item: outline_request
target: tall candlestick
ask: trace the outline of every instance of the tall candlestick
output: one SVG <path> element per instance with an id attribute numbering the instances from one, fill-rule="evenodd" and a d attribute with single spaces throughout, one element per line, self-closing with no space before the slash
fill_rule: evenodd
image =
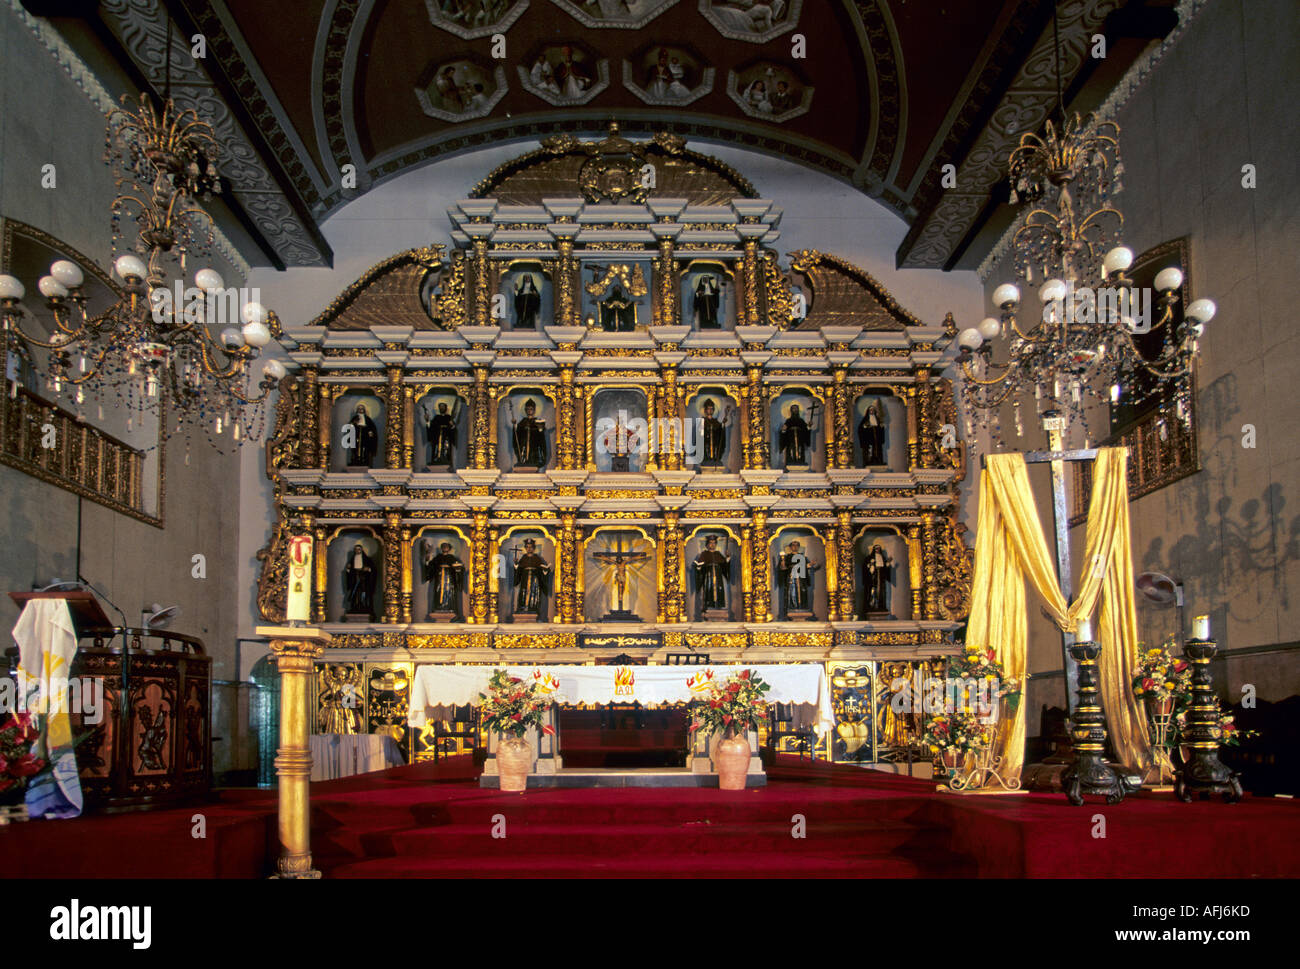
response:
<path id="1" fill-rule="evenodd" d="M 1208 615 L 1194 617 L 1193 624 L 1193 639 L 1197 640 L 1206 641 L 1210 640 L 1210 623 Z"/>

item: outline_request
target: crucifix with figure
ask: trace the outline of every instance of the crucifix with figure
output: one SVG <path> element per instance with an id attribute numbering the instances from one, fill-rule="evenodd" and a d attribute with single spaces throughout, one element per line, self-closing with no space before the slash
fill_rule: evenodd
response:
<path id="1" fill-rule="evenodd" d="M 605 550 L 593 553 L 593 559 L 613 569 L 616 607 L 603 617 L 601 621 L 634 621 L 640 618 L 626 608 L 625 595 L 627 591 L 629 566 L 649 559 L 648 553 L 624 549 L 624 536 L 618 535 L 615 547 L 606 546 Z"/>

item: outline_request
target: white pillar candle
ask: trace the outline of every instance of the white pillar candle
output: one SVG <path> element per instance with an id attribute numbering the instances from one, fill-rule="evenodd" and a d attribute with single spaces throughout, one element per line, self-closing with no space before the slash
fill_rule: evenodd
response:
<path id="1" fill-rule="evenodd" d="M 1206 641 L 1210 640 L 1210 624 L 1208 615 L 1194 617 L 1193 624 L 1193 639 Z"/>
<path id="2" fill-rule="evenodd" d="M 1076 642 L 1093 642 L 1092 626 L 1090 618 L 1084 618 L 1079 621 L 1076 632 Z"/>

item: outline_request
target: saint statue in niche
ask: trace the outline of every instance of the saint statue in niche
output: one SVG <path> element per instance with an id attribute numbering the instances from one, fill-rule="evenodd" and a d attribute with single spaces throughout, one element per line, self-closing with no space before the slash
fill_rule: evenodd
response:
<path id="1" fill-rule="evenodd" d="M 862 467 L 868 467 L 885 465 L 884 439 L 886 424 L 886 418 L 882 403 L 878 400 L 872 402 L 867 408 L 858 426 L 858 435 L 862 458 Z"/>
<path id="2" fill-rule="evenodd" d="M 732 407 L 728 407 L 721 420 L 715 418 L 716 406 L 712 398 L 707 398 L 701 403 L 702 423 L 702 448 L 703 452 L 700 465 L 704 470 L 722 470 L 724 461 L 727 439 L 727 428 L 732 416 Z"/>
<path id="3" fill-rule="evenodd" d="M 343 621 L 354 621 L 369 622 L 374 620 L 374 592 L 376 583 L 377 571 L 374 561 L 366 552 L 362 544 L 358 542 L 348 556 L 343 575 L 344 585 L 344 614 Z"/>
<path id="4" fill-rule="evenodd" d="M 515 606 L 512 621 L 535 621 L 541 618 L 541 611 L 551 567 L 537 552 L 535 539 L 529 538 L 524 541 L 522 552 L 517 545 L 514 549 L 513 579 L 515 591 Z"/>
<path id="5" fill-rule="evenodd" d="M 728 601 L 731 571 L 731 556 L 718 550 L 718 535 L 709 535 L 702 550 L 692 564 L 696 579 L 696 585 L 703 616 L 707 621 L 728 620 L 730 616 Z"/>
<path id="6" fill-rule="evenodd" d="M 614 607 L 601 619 L 605 621 L 634 621 L 639 618 L 629 607 L 634 600 L 629 581 L 630 576 L 629 567 L 645 561 L 649 558 L 648 554 L 640 551 L 625 549 L 622 535 L 617 537 L 615 546 L 607 546 L 605 550 L 593 553 L 593 559 L 607 567 L 612 574 L 614 595 L 613 599 Z"/>
<path id="7" fill-rule="evenodd" d="M 345 664 L 331 664 L 326 666 L 321 674 L 322 688 L 319 693 L 320 707 L 317 717 L 319 732 L 325 734 L 357 734 L 361 729 L 359 708 L 361 704 L 361 673 L 358 667 Z"/>
<path id="8" fill-rule="evenodd" d="M 778 563 L 778 576 L 781 589 L 782 610 L 783 618 L 795 620 L 812 618 L 812 573 L 821 566 L 811 562 L 803 551 L 799 541 L 795 540 L 788 544 Z"/>
<path id="9" fill-rule="evenodd" d="M 534 276 L 530 273 L 524 273 L 516 283 L 514 293 L 515 329 L 536 329 L 541 305 L 541 295 L 535 283 Z"/>
<path id="10" fill-rule="evenodd" d="M 779 446 L 783 456 L 784 468 L 788 470 L 807 470 L 810 463 L 809 447 L 811 435 L 809 424 L 802 418 L 799 405 L 792 404 L 779 434 Z M 811 416 L 815 423 L 817 405 L 814 401 Z"/>
<path id="11" fill-rule="evenodd" d="M 719 329 L 720 288 L 717 278 L 712 275 L 702 275 L 698 280 L 694 293 L 694 311 L 697 329 Z"/>
<path id="12" fill-rule="evenodd" d="M 348 468 L 368 469 L 372 467 L 378 445 L 378 433 L 377 426 L 368 414 L 365 404 L 358 404 L 349 423 L 352 429 L 352 446 L 345 448 Z"/>
<path id="13" fill-rule="evenodd" d="M 616 472 L 631 471 L 631 454 L 642 452 L 641 438 L 625 419 L 625 413 L 620 411 L 614 426 L 603 434 L 599 441 L 600 448 L 610 456 L 610 470 Z"/>
<path id="14" fill-rule="evenodd" d="M 610 293 L 600 304 L 600 325 L 603 330 L 609 332 L 631 332 L 635 330 L 636 322 L 636 304 L 624 296 L 621 286 L 615 284 Z"/>
<path id="15" fill-rule="evenodd" d="M 453 553 L 451 543 L 444 541 L 439 544 L 438 555 L 434 555 L 431 543 L 426 540 L 422 543 L 423 557 L 422 579 L 428 584 L 429 607 L 428 620 L 445 622 L 460 620 L 460 593 L 466 568 Z"/>
<path id="16" fill-rule="evenodd" d="M 453 469 L 458 440 L 457 420 L 461 404 L 458 398 L 454 412 L 450 409 L 445 401 L 437 403 L 437 414 L 430 412 L 426 404 L 423 412 L 425 417 L 429 453 L 428 468 L 449 471 Z"/>
<path id="17" fill-rule="evenodd" d="M 889 617 L 890 613 L 889 604 L 889 592 L 894 562 L 879 543 L 874 543 L 869 551 L 864 561 L 865 618 Z"/>
<path id="18" fill-rule="evenodd" d="M 535 401 L 529 399 L 524 402 L 524 418 L 516 420 L 513 408 L 513 403 L 508 400 L 515 464 L 514 470 L 520 472 L 535 472 L 544 469 L 549 459 L 545 423 L 536 416 L 537 407 Z"/>

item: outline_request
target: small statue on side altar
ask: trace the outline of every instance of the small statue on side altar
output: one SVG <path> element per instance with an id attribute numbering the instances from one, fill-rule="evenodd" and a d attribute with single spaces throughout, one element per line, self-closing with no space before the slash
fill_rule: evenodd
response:
<path id="1" fill-rule="evenodd" d="M 358 666 L 345 664 L 327 664 L 321 673 L 317 722 L 319 732 L 323 734 L 356 734 L 361 732 L 360 708 L 361 704 L 361 674 Z"/>
<path id="2" fill-rule="evenodd" d="M 718 536 L 708 535 L 705 545 L 692 564 L 696 579 L 696 585 L 703 617 L 706 621 L 726 621 L 731 618 L 728 604 L 731 574 L 731 556 L 718 550 Z"/>
<path id="3" fill-rule="evenodd" d="M 423 555 L 422 577 L 428 585 L 429 607 L 428 620 L 436 622 L 446 622 L 461 621 L 460 597 L 465 571 L 465 567 L 453 553 L 451 544 L 445 541 L 440 543 L 435 557 L 430 541 L 422 542 Z"/>
<path id="4" fill-rule="evenodd" d="M 515 591 L 515 606 L 512 621 L 517 622 L 545 621 L 542 613 L 547 584 L 552 568 L 537 552 L 535 539 L 529 538 L 524 541 L 522 552 L 516 546 L 513 573 L 513 579 Z"/>
<path id="5" fill-rule="evenodd" d="M 886 419 L 883 407 L 880 401 L 874 401 L 867 408 L 857 428 L 863 468 L 886 465 L 884 442 L 886 426 Z"/>
<path id="6" fill-rule="evenodd" d="M 536 329 L 541 303 L 541 295 L 531 273 L 524 273 L 516 283 L 514 291 L 515 329 Z"/>
<path id="7" fill-rule="evenodd" d="M 886 618 L 890 617 L 889 598 L 889 587 L 895 562 L 879 543 L 875 543 L 868 552 L 864 562 L 865 618 Z"/>
<path id="8" fill-rule="evenodd" d="M 732 408 L 728 407 L 721 420 L 715 418 L 716 407 L 713 399 L 706 399 L 701 403 L 702 423 L 702 441 L 703 453 L 700 463 L 701 470 L 723 470 L 727 440 L 727 429 L 732 417 Z"/>
<path id="9" fill-rule="evenodd" d="M 348 469 L 371 469 L 378 447 L 378 428 L 369 416 L 365 404 L 358 404 L 348 425 L 352 428 L 352 446 L 345 448 L 347 457 L 346 461 Z"/>
<path id="10" fill-rule="evenodd" d="M 779 446 L 783 456 L 784 469 L 789 470 L 808 470 L 810 463 L 810 453 L 811 431 L 808 423 L 802 418 L 799 405 L 791 404 L 787 418 L 780 429 Z M 810 415 L 815 424 L 817 405 L 814 401 Z"/>
<path id="11" fill-rule="evenodd" d="M 451 411 L 445 401 L 437 403 L 437 414 L 431 414 L 426 405 L 424 412 L 429 450 L 428 470 L 453 471 L 458 439 L 457 419 L 460 407 L 458 399 L 455 411 Z"/>
<path id="12" fill-rule="evenodd" d="M 778 563 L 778 577 L 781 588 L 782 618 L 788 620 L 804 620 L 813 618 L 812 603 L 812 586 L 813 572 L 821 566 L 810 561 L 802 550 L 800 541 L 795 540 L 788 544 Z"/>
<path id="13" fill-rule="evenodd" d="M 377 575 L 377 571 L 374 560 L 366 553 L 362 544 L 357 542 L 348 557 L 343 576 L 344 604 L 343 622 L 370 622 L 374 620 L 374 593 Z"/>
<path id="14" fill-rule="evenodd" d="M 529 399 L 524 402 L 524 418 L 516 420 L 513 409 L 513 403 L 507 400 L 512 428 L 512 440 L 515 463 L 514 470 L 520 472 L 536 472 L 545 468 L 550 458 L 546 438 L 546 424 L 536 416 L 537 407 L 535 401 Z"/>
<path id="15" fill-rule="evenodd" d="M 693 307 L 697 329 L 719 329 L 719 312 L 721 295 L 717 278 L 712 275 L 702 275 L 698 280 L 694 293 L 694 302 Z"/>

